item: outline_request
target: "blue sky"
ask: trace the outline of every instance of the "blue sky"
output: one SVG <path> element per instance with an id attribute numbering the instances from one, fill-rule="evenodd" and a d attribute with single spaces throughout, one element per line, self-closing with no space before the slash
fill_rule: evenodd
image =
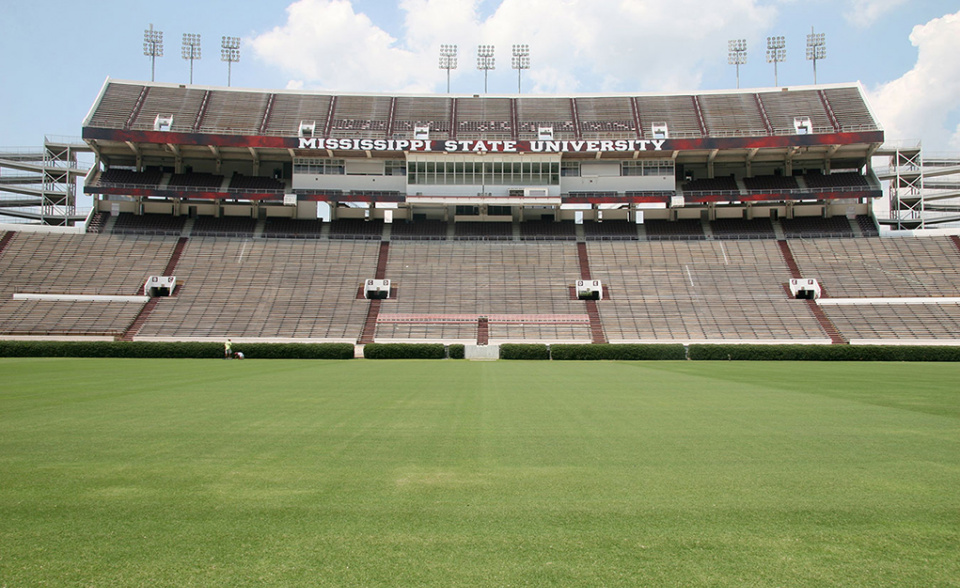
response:
<path id="1" fill-rule="evenodd" d="M 459 44 L 459 66 L 452 76 L 453 93 L 482 93 L 484 76 L 474 68 L 477 43 L 496 44 L 496 69 L 488 76 L 490 93 L 516 93 L 517 75 L 510 67 L 510 44 L 529 43 L 532 69 L 524 72 L 524 94 L 685 91 L 735 88 L 735 69 L 727 64 L 727 40 L 746 37 L 749 63 L 741 67 L 741 87 L 772 87 L 774 67 L 765 60 L 765 37 L 778 34 L 787 37 L 787 61 L 779 66 L 780 86 L 812 84 L 812 64 L 805 59 L 805 42 L 811 26 L 827 35 L 827 59 L 818 63 L 819 83 L 862 81 L 889 139 L 922 139 L 928 151 L 960 151 L 960 8 L 955 1 L 859 0 L 519 0 L 255 0 L 168 0 L 163 2 L 136 0 L 0 0 L 0 80 L 0 106 L 5 114 L 0 125 L 0 146 L 39 146 L 45 135 L 79 136 L 82 121 L 106 77 L 149 81 L 150 61 L 142 52 L 143 31 L 151 23 L 164 33 L 164 56 L 156 61 L 157 81 L 187 83 L 190 65 L 180 57 L 182 33 L 201 33 L 203 55 L 195 64 L 194 82 L 205 85 L 226 85 L 227 66 L 219 60 L 222 35 L 242 36 L 241 62 L 233 66 L 233 86 L 257 88 L 295 88 L 369 92 L 445 92 L 446 77 L 436 64 L 439 43 Z"/>

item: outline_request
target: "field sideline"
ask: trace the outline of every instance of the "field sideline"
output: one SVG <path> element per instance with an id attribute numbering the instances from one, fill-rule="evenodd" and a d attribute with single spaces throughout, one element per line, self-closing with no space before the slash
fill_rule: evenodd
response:
<path id="1" fill-rule="evenodd" d="M 63 585 L 109 586 L 960 586 L 960 364 L 717 362 L 543 362 L 389 361 L 0 359 L 0 586 Z"/>

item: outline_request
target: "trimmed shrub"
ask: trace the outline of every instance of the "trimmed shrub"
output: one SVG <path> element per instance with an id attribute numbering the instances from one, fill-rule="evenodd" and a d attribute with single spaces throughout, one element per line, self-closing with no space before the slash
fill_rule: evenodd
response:
<path id="1" fill-rule="evenodd" d="M 446 356 L 445 346 L 441 344 L 383 344 L 371 343 L 364 346 L 364 357 L 368 359 L 444 359 Z"/>
<path id="2" fill-rule="evenodd" d="M 461 344 L 452 344 L 448 346 L 448 357 L 451 359 L 464 359 L 465 355 L 465 345 Z"/>
<path id="3" fill-rule="evenodd" d="M 354 359 L 354 345 L 349 343 L 234 343 L 234 349 L 243 353 L 246 359 Z"/>
<path id="4" fill-rule="evenodd" d="M 214 342 L 131 342 L 109 341 L 0 341 L 0 357 L 99 357 L 122 358 L 215 358 L 223 358 L 223 344 Z M 353 344 L 298 344 L 234 343 L 234 350 L 243 352 L 247 358 L 291 359 L 353 359 Z"/>
<path id="5" fill-rule="evenodd" d="M 960 361 L 960 347 L 952 346 L 911 346 L 835 345 L 698 345 L 689 346 L 689 359 L 694 360 L 739 360 L 762 361 L 937 361 Z"/>
<path id="6" fill-rule="evenodd" d="M 525 360 L 550 360 L 550 349 L 544 344 L 504 344 L 500 346 L 500 359 Z"/>
<path id="7" fill-rule="evenodd" d="M 685 355 L 683 344 L 558 344 L 551 346 L 551 357 L 555 360 L 685 360 Z"/>

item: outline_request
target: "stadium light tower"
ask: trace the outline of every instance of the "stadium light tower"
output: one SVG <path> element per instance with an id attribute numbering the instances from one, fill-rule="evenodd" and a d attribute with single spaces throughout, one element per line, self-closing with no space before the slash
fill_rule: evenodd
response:
<path id="1" fill-rule="evenodd" d="M 736 66 L 736 71 L 737 89 L 740 89 L 740 77 L 739 73 L 740 65 L 747 64 L 747 57 L 746 53 L 747 49 L 747 44 L 745 39 L 736 39 L 728 41 L 728 63 Z"/>
<path id="2" fill-rule="evenodd" d="M 148 29 L 144 30 L 144 36 L 143 47 L 144 55 L 151 58 L 151 82 L 155 81 L 155 61 L 157 57 L 163 57 L 163 31 L 154 31 L 152 22 Z"/>
<path id="3" fill-rule="evenodd" d="M 441 44 L 440 49 L 439 68 L 447 70 L 447 93 L 450 94 L 450 71 L 457 68 L 457 59 L 458 47 L 457 45 Z"/>
<path id="4" fill-rule="evenodd" d="M 773 37 L 767 37 L 767 63 L 774 63 L 775 83 L 775 87 L 779 85 L 778 80 L 778 63 L 785 61 L 786 57 L 785 40 L 784 36 L 775 36 Z"/>
<path id="5" fill-rule="evenodd" d="M 487 78 L 489 70 L 495 69 L 494 46 L 492 45 L 479 45 L 477 51 L 477 68 L 484 71 L 484 93 L 487 93 Z"/>
<path id="6" fill-rule="evenodd" d="M 529 46 L 526 44 L 515 44 L 512 48 L 512 68 L 518 70 L 518 94 L 522 93 L 521 84 L 521 76 L 522 70 L 530 68 L 530 59 Z"/>
<path id="7" fill-rule="evenodd" d="M 182 37 L 182 58 L 190 61 L 190 84 L 193 84 L 193 61 L 201 59 L 200 34 L 184 33 Z"/>
<path id="8" fill-rule="evenodd" d="M 228 87 L 231 87 L 231 75 L 232 63 L 239 62 L 240 58 L 240 37 L 222 36 L 221 55 L 221 61 L 228 62 Z"/>
<path id="9" fill-rule="evenodd" d="M 811 33 L 807 35 L 806 55 L 806 59 L 813 61 L 814 84 L 817 85 L 817 61 L 825 58 L 826 54 L 825 33 L 816 34 L 811 26 Z"/>

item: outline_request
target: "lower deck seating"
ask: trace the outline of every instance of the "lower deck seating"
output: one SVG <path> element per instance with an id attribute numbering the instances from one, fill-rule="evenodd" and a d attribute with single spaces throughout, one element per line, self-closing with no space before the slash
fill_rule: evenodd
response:
<path id="1" fill-rule="evenodd" d="M 186 217 L 166 214 L 150 214 L 136 215 L 128 213 L 120 213 L 117 218 L 110 232 L 121 234 L 140 234 L 147 235 L 151 234 L 162 235 L 180 235 L 184 226 Z"/>
<path id="2" fill-rule="evenodd" d="M 827 337 L 803 302 L 789 299 L 782 286 L 791 277 L 774 240 L 768 241 L 685 241 L 598 243 L 588 243 L 592 278 L 601 280 L 609 289 L 609 297 L 597 303 L 606 333 L 611 342 L 623 341 L 788 340 L 822 340 Z"/>
<path id="3" fill-rule="evenodd" d="M 586 317 L 584 302 L 571 300 L 570 289 L 580 275 L 576 244 L 572 242 L 493 242 L 429 241 L 425 242 L 395 242 L 391 244 L 386 273 L 397 288 L 397 297 L 383 302 L 380 317 L 406 315 L 467 315 L 471 316 L 510 315 L 576 315 Z M 489 323 L 490 341 L 515 339 L 590 341 L 589 327 L 585 325 L 575 327 L 530 321 L 524 325 Z M 411 324 L 379 323 L 375 339 L 440 338 L 443 333 L 455 333 L 458 339 L 476 340 L 478 325 L 474 322 L 452 324 Z"/>
<path id="4" fill-rule="evenodd" d="M 319 238 L 321 234 L 323 226 L 321 221 L 315 220 L 300 220 L 278 217 L 268 217 L 264 225 L 263 236 L 269 238 Z"/>
<path id="5" fill-rule="evenodd" d="M 237 237 L 252 236 L 256 228 L 257 220 L 249 217 L 223 217 L 201 216 L 196 219 L 190 236 L 214 236 Z"/>
<path id="6" fill-rule="evenodd" d="M 956 339 L 960 333 L 960 305 L 953 303 L 946 304 L 888 304 L 826 305 L 822 307 L 826 315 L 848 340 L 914 340 L 928 342 Z"/>
<path id="7" fill-rule="evenodd" d="M 356 299 L 361 282 L 375 274 L 379 243 L 370 241 L 326 240 L 233 239 L 204 237 L 190 239 L 177 267 L 177 276 L 182 285 L 176 297 L 161 300 L 139 332 L 139 337 L 247 337 L 357 340 L 368 311 L 368 301 Z"/>
<path id="8" fill-rule="evenodd" d="M 849 220 L 843 216 L 827 218 L 817 217 L 798 217 L 780 220 L 786 238 L 815 237 L 831 236 L 842 237 L 850 237 L 854 236 Z"/>
<path id="9" fill-rule="evenodd" d="M 829 296 L 834 298 L 891 297 L 960 296 L 960 252 L 948 237 L 873 238 L 854 239 L 812 239 L 790 240 L 790 247 L 803 276 L 817 279 Z"/>
<path id="10" fill-rule="evenodd" d="M 773 226 L 769 218 L 762 218 L 749 220 L 740 218 L 727 218 L 723 219 L 716 219 L 710 223 L 712 232 L 715 238 L 738 239 L 773 239 L 777 236 L 774 231 Z"/>
<path id="11" fill-rule="evenodd" d="M 362 330 L 371 304 L 357 296 L 363 280 L 375 276 L 381 243 L 378 239 L 338 239 L 242 238 L 191 235 L 176 268 L 179 287 L 175 297 L 161 299 L 139 330 L 138 338 L 252 338 L 356 341 Z M 775 239 L 715 240 L 587 241 L 591 278 L 603 281 L 606 297 L 597 303 L 604 331 L 610 342 L 784 341 L 809 342 L 829 339 L 806 302 L 790 299 L 783 287 L 791 276 Z M 487 316 L 489 341 L 590 342 L 592 338 L 585 303 L 571 299 L 571 287 L 582 275 L 576 242 L 531 240 L 467 241 L 439 240 L 392 241 L 384 275 L 394 283 L 396 296 L 382 302 L 374 339 L 382 341 L 476 341 L 479 317 Z M 62 302 L 13 300 L 14 292 L 116 295 L 139 295 L 146 276 L 163 274 L 180 236 L 9 232 L 0 256 L 0 335 L 120 336 L 143 308 L 140 302 Z M 786 241 L 804 277 L 818 278 L 830 298 L 899 297 L 960 297 L 960 251 L 949 237 L 869 238 L 803 238 Z M 821 305 L 845 340 L 916 341 L 957 340 L 960 336 L 960 305 L 941 300 L 936 304 L 882 304 Z"/>
<path id="12" fill-rule="evenodd" d="M 27 301 L 13 300 L 14 293 L 130 296 L 140 294 L 147 276 L 162 274 L 176 243 L 176 238 L 98 234 L 49 234 L 16 232 L 0 257 L 0 334 L 17 335 L 119 335 L 132 323 L 144 303 L 92 301 L 76 302 Z"/>

